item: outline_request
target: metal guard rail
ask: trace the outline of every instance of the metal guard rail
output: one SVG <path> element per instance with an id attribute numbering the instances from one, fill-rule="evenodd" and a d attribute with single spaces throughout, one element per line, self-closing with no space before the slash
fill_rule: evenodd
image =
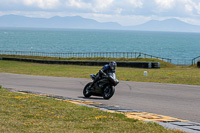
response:
<path id="1" fill-rule="evenodd" d="M 197 57 L 196 56 L 193 60 L 192 58 L 192 64 L 193 66 L 196 62 L 196 59 L 200 58 L 200 56 Z"/>
<path id="2" fill-rule="evenodd" d="M 111 57 L 116 58 L 120 57 L 127 58 L 133 58 L 133 57 L 137 58 L 141 57 L 148 58 L 146 57 L 152 58 L 161 59 L 159 60 L 170 62 L 171 64 L 171 59 L 167 58 L 164 58 L 151 55 L 139 52 L 89 52 L 73 53 L 63 53 L 47 52 L 41 52 L 25 51 L 0 51 L 0 54 L 13 55 L 24 55 L 41 56 L 58 57 Z"/>

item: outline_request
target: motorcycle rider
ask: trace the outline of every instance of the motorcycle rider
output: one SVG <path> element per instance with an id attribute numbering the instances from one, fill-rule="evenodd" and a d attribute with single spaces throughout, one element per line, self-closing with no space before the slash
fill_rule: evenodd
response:
<path id="1" fill-rule="evenodd" d="M 117 65 L 118 64 L 114 61 L 110 61 L 112 62 L 108 62 L 110 63 L 105 65 L 101 68 L 103 69 L 100 69 L 98 73 L 97 73 L 93 82 L 90 86 L 91 91 L 93 88 L 93 86 L 96 82 L 102 78 L 102 76 L 107 76 L 109 72 L 110 73 L 115 73 L 115 69 Z"/>

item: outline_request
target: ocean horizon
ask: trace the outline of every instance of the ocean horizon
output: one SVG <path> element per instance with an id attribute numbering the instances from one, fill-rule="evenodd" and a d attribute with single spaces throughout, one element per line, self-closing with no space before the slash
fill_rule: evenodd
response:
<path id="1" fill-rule="evenodd" d="M 198 56 L 200 56 L 199 52 L 200 48 L 200 33 L 174 32 L 164 32 L 140 31 L 118 30 L 97 30 L 75 29 L 45 29 L 21 28 L 0 28 L 0 51 L 22 51 L 45 52 L 67 53 L 90 52 L 140 52 L 160 57 L 174 59 L 192 59 Z"/>

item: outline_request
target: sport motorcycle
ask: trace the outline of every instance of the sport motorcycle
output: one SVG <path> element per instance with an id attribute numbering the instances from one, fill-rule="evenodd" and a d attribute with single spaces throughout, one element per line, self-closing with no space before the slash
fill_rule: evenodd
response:
<path id="1" fill-rule="evenodd" d="M 83 95 L 87 98 L 88 98 L 93 95 L 94 96 L 101 96 L 105 99 L 109 99 L 113 96 L 115 91 L 115 87 L 119 82 L 116 77 L 116 74 L 114 73 L 108 73 L 107 75 L 103 75 L 100 79 L 101 80 L 99 80 L 92 85 L 93 82 L 89 82 L 88 85 L 87 83 L 83 90 Z M 90 76 L 93 81 L 94 81 L 94 80 L 96 76 L 97 75 L 91 74 Z"/>

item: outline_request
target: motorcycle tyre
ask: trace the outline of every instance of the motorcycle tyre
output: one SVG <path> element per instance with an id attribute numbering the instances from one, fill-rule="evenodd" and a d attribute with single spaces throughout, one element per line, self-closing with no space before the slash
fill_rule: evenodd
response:
<path id="1" fill-rule="evenodd" d="M 90 88 L 88 87 L 93 83 L 92 82 L 88 83 L 84 88 L 83 91 L 83 95 L 87 98 L 88 98 L 92 95 L 91 92 L 85 93 L 89 90 L 86 90 Z"/>
<path id="2" fill-rule="evenodd" d="M 110 86 L 111 91 L 110 92 L 109 96 L 106 96 L 103 89 L 103 97 L 104 99 L 109 100 L 114 95 L 114 92 L 115 92 L 115 87 L 114 86 Z M 104 88 L 105 89 L 105 88 Z"/>

